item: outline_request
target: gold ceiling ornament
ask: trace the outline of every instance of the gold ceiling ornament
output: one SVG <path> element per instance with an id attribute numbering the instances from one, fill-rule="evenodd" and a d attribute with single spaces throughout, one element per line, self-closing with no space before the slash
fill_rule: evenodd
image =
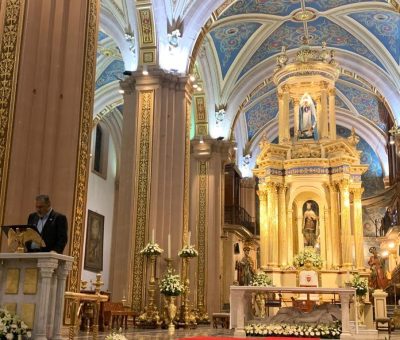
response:
<path id="1" fill-rule="evenodd" d="M 309 9 L 303 9 L 298 11 L 293 14 L 292 19 L 295 21 L 302 22 L 306 22 L 315 19 L 317 16 L 315 12 Z"/>

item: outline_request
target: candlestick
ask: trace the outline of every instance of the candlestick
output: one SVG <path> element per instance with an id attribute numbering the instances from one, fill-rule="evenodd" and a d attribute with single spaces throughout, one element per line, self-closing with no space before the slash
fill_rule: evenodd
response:
<path id="1" fill-rule="evenodd" d="M 191 240 L 191 231 L 189 231 L 188 234 L 188 246 L 190 246 Z"/>
<path id="2" fill-rule="evenodd" d="M 346 282 L 350 282 L 350 280 L 349 271 L 346 271 Z"/>
<path id="3" fill-rule="evenodd" d="M 171 258 L 171 236 L 172 235 L 168 234 L 168 258 Z"/>
<path id="4" fill-rule="evenodd" d="M 154 243 L 155 243 L 155 231 L 153 227 L 152 232 L 152 237 L 151 242 Z"/>

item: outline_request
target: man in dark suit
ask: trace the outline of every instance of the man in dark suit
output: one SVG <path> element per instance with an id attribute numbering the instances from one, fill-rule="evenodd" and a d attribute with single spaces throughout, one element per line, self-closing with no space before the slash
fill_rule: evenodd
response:
<path id="1" fill-rule="evenodd" d="M 52 252 L 63 253 L 68 238 L 67 233 L 67 229 L 68 229 L 66 216 L 63 215 L 53 210 L 50 201 L 49 196 L 45 195 L 40 195 L 36 197 L 36 212 L 29 215 L 27 224 L 36 227 L 46 245 L 45 247 L 41 247 L 33 242 L 28 242 L 26 245 L 29 252 Z"/>

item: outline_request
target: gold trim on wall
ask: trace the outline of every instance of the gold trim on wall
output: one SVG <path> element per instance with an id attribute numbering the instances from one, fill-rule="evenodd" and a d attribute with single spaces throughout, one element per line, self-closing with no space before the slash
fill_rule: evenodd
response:
<path id="1" fill-rule="evenodd" d="M 143 90 L 139 92 L 138 128 L 137 135 L 135 190 L 134 198 L 137 197 L 135 217 L 136 222 L 135 229 L 135 242 L 133 258 L 132 283 L 132 307 L 135 312 L 140 312 L 142 308 L 142 297 L 144 273 L 144 258 L 139 252 L 145 247 L 145 234 L 148 229 L 151 186 L 151 171 L 152 149 L 153 125 L 154 106 L 155 90 Z"/>
<path id="2" fill-rule="evenodd" d="M 198 257 L 198 266 L 197 268 L 198 272 L 197 279 L 198 277 L 197 288 L 197 306 L 199 313 L 205 314 L 206 310 L 206 279 L 207 257 L 207 212 L 208 180 L 208 161 L 200 161 L 198 166 L 199 178 L 199 209 L 198 218 L 197 235 L 198 245 L 197 245 L 199 254 Z"/>
<path id="3" fill-rule="evenodd" d="M 79 130 L 79 141 L 77 153 L 77 162 L 72 220 L 70 250 L 69 254 L 74 257 L 72 269 L 68 277 L 67 286 L 67 291 L 79 292 L 80 288 L 80 280 L 82 261 L 83 238 L 87 196 L 89 165 L 93 108 L 95 87 L 96 58 L 97 46 L 99 6 L 98 0 L 87 0 L 86 29 L 83 80 L 81 106 Z"/>
<path id="4" fill-rule="evenodd" d="M 9 162 L 11 150 L 12 131 L 15 109 L 15 104 L 17 81 L 19 66 L 19 57 L 22 38 L 25 4 L 25 0 L 6 0 L 1 2 L 0 9 L 2 32 L 0 50 L 0 92 L 1 96 L 0 105 L 0 225 L 2 225 L 4 220 L 4 213 L 6 197 Z M 0 232 L 0 245 L 2 236 Z"/>

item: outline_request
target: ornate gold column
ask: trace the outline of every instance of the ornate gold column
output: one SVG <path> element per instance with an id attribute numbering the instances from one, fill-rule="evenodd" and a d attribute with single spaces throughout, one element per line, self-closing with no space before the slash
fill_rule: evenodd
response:
<path id="1" fill-rule="evenodd" d="M 332 264 L 333 268 L 337 268 L 341 265 L 340 243 L 341 245 L 340 238 L 339 224 L 338 217 L 339 215 L 337 201 L 338 203 L 338 190 L 335 184 L 329 184 L 330 208 L 330 217 L 331 233 L 326 236 L 332 238 L 330 242 L 332 246 Z"/>
<path id="2" fill-rule="evenodd" d="M 336 138 L 336 113 L 335 100 L 336 92 L 335 88 L 330 88 L 329 91 L 329 138 L 335 140 Z"/>
<path id="3" fill-rule="evenodd" d="M 278 200 L 279 204 L 278 205 L 279 217 L 277 226 L 279 235 L 279 260 L 278 264 L 283 265 L 288 265 L 288 233 L 286 221 L 286 191 L 287 187 L 283 184 L 279 184 L 278 187 L 278 195 L 279 199 Z"/>
<path id="4" fill-rule="evenodd" d="M 278 115 L 279 119 L 278 122 L 279 144 L 283 144 L 284 142 L 284 133 L 285 125 L 284 118 L 284 96 L 282 92 L 278 92 L 277 97 L 278 95 Z"/>
<path id="5" fill-rule="evenodd" d="M 286 215 L 287 223 L 287 230 L 286 234 L 287 240 L 287 263 L 292 265 L 293 261 L 293 257 L 294 253 L 293 248 L 293 217 L 292 219 L 293 214 L 293 210 L 289 207 L 287 207 L 287 217 Z"/>
<path id="6" fill-rule="evenodd" d="M 270 230 L 269 245 L 270 260 L 269 267 L 277 267 L 279 263 L 279 246 L 278 223 L 278 200 L 277 187 L 275 183 L 271 182 L 267 184 L 268 196 L 268 217 Z"/>
<path id="7" fill-rule="evenodd" d="M 318 138 L 321 139 L 322 137 L 321 133 L 322 127 L 322 111 L 321 102 L 321 98 L 320 96 L 316 98 L 316 110 L 317 122 Z"/>
<path id="8" fill-rule="evenodd" d="M 330 236 L 332 235 L 332 231 L 331 220 L 330 210 L 325 205 L 324 212 L 324 216 L 325 232 L 324 252 L 326 255 L 326 266 L 327 270 L 332 268 L 333 246 L 332 242 L 330 242 Z M 321 234 L 321 229 L 320 232 Z"/>
<path id="9" fill-rule="evenodd" d="M 365 270 L 364 263 L 363 233 L 362 214 L 362 206 L 361 199 L 364 189 L 360 187 L 361 188 L 352 188 L 353 198 L 353 222 L 354 234 L 355 256 L 355 265 L 357 270 Z"/>
<path id="10" fill-rule="evenodd" d="M 25 4 L 25 0 L 8 0 L 0 2 L 0 14 L 2 14 L 0 25 L 2 34 L 1 36 L 0 55 L 0 90 L 1 95 L 0 108 L 0 119 L 1 123 L 0 136 L 0 225 L 3 225 L 4 219 L 4 213 L 6 198 L 7 182 L 11 144 L 13 123 L 15 107 L 15 100 L 17 83 L 19 66 L 19 55 L 21 43 L 24 18 Z M 2 234 L 0 235 L 0 251 L 1 247 Z"/>
<path id="11" fill-rule="evenodd" d="M 294 135 L 296 141 L 298 136 L 299 122 L 299 102 L 300 102 L 298 98 L 294 98 L 293 100 L 294 106 Z"/>
<path id="12" fill-rule="evenodd" d="M 321 94 L 321 104 L 320 125 L 320 137 L 321 139 L 325 139 L 329 138 L 328 129 L 328 108 L 327 85 L 324 81 L 321 86 L 322 87 Z"/>
<path id="13" fill-rule="evenodd" d="M 352 239 L 350 221 L 350 200 L 349 183 L 347 179 L 342 179 L 339 184 L 340 194 L 340 199 L 341 233 L 342 259 L 342 266 L 346 269 L 351 269 L 352 265 Z"/>
<path id="14" fill-rule="evenodd" d="M 270 263 L 269 248 L 270 230 L 269 226 L 268 213 L 268 192 L 265 184 L 261 184 L 257 193 L 259 197 L 260 207 L 260 265 L 261 269 L 266 269 Z"/>
<path id="15" fill-rule="evenodd" d="M 290 134 L 289 113 L 289 106 L 290 98 L 289 91 L 287 86 L 283 86 L 283 113 L 281 117 L 283 121 L 282 133 L 283 138 L 282 142 L 285 143 L 289 143 L 290 141 Z"/>

